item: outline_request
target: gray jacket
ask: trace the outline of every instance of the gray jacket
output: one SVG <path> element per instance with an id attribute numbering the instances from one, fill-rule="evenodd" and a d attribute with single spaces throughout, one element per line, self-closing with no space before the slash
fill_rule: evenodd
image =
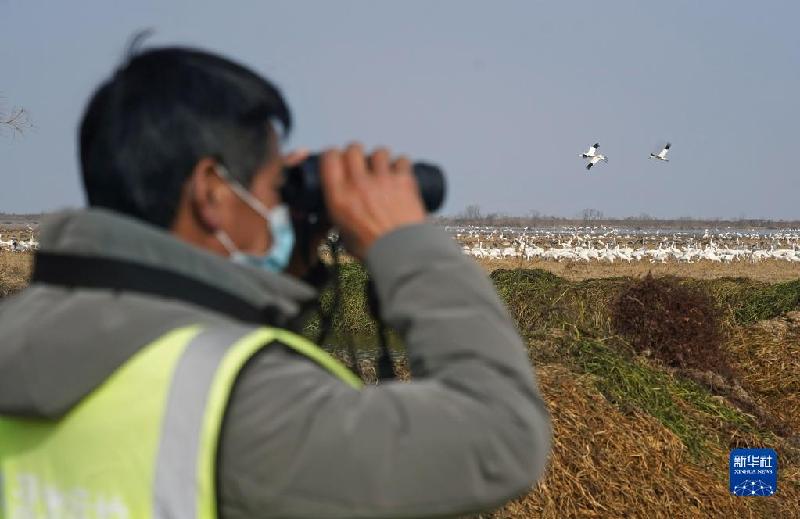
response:
<path id="1" fill-rule="evenodd" d="M 528 490 L 542 472 L 550 447 L 550 424 L 521 340 L 486 275 L 441 230 L 426 224 L 402 228 L 380 239 L 370 250 L 365 263 L 376 285 L 384 321 L 400 333 L 406 344 L 413 382 L 389 382 L 356 391 L 309 360 L 277 344 L 264 349 L 243 369 L 232 392 L 221 433 L 218 470 L 219 515 L 227 519 L 262 517 L 420 517 L 461 515 L 491 508 Z M 33 282 L 26 290 L 0 302 L 0 414 L 59 419 L 136 352 L 169 330 L 189 324 L 230 325 L 236 317 L 181 298 L 99 288 L 70 288 Z M 59 214 L 42 227 L 41 251 L 126 260 L 197 280 L 258 306 L 275 307 L 274 320 L 287 323 L 317 296 L 313 288 L 289 277 L 242 267 L 191 246 L 154 227 L 106 211 L 90 210 Z"/>

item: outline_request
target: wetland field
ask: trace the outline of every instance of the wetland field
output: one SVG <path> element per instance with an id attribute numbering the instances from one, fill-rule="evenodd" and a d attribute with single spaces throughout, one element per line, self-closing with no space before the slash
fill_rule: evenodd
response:
<path id="1" fill-rule="evenodd" d="M 796 517 L 800 494 L 800 264 L 773 256 L 751 260 L 754 251 L 798 250 L 794 235 L 748 237 L 708 240 L 700 236 L 649 240 L 624 236 L 586 237 L 586 233 L 518 240 L 495 237 L 455 237 L 465 250 L 513 247 L 521 255 L 473 258 L 487 271 L 526 342 L 532 367 L 553 419 L 554 444 L 546 475 L 528 494 L 483 517 L 506 518 L 549 517 Z M 345 302 L 334 320 L 334 342 L 340 346 L 353 339 L 361 345 L 357 359 L 367 378 L 374 378 L 372 341 L 376 328 L 365 311 L 363 292 L 367 274 L 357 263 L 344 262 L 340 274 Z M 771 447 L 779 453 L 778 493 L 768 498 L 731 497 L 728 490 L 728 453 L 735 447 Z M 0 297 L 10 297 L 28 284 L 34 252 L 0 251 Z M 567 248 L 589 250 L 643 250 L 639 260 L 542 258 L 544 250 Z M 743 251 L 725 261 L 655 259 L 646 250 L 678 251 Z M 0 235 L 28 239 L 26 226 L 0 229 Z M 395 355 L 402 377 L 408 377 L 401 346 L 396 347 Z M 347 363 L 353 360 L 345 347 L 328 346 Z M 540 247 L 539 256 L 524 257 L 525 247 Z M 307 329 L 313 334 L 317 323 L 311 322 Z M 325 294 L 323 308 L 332 299 Z"/>

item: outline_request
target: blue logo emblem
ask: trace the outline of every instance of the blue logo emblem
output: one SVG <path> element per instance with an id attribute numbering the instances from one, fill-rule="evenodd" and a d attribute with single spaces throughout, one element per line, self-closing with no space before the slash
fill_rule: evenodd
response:
<path id="1" fill-rule="evenodd" d="M 731 493 L 738 496 L 769 496 L 774 494 L 777 490 L 778 457 L 776 451 L 772 449 L 735 449 L 730 452 L 729 463 L 729 488 Z"/>

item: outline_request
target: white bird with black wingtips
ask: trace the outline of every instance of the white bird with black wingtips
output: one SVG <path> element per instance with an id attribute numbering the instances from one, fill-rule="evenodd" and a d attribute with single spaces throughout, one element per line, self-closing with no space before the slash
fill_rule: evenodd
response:
<path id="1" fill-rule="evenodd" d="M 650 157 L 651 159 L 655 159 L 663 161 L 668 161 L 670 160 L 666 158 L 666 156 L 672 144 L 668 142 L 662 149 L 658 154 L 650 153 Z"/>

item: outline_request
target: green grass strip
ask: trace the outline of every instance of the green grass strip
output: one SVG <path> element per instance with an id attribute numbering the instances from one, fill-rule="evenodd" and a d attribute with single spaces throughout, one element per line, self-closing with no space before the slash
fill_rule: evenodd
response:
<path id="1" fill-rule="evenodd" d="M 692 381 L 680 380 L 634 359 L 628 359 L 598 341 L 590 340 L 580 340 L 574 346 L 574 361 L 582 371 L 594 375 L 597 388 L 611 401 L 623 409 L 634 408 L 650 414 L 680 438 L 693 457 L 698 459 L 703 457 L 711 431 L 706 430 L 684 412 L 679 403 L 693 407 L 699 413 L 717 420 L 721 420 L 734 427 L 749 431 L 755 430 L 752 420 L 740 412 L 711 398 L 711 393 Z"/>

